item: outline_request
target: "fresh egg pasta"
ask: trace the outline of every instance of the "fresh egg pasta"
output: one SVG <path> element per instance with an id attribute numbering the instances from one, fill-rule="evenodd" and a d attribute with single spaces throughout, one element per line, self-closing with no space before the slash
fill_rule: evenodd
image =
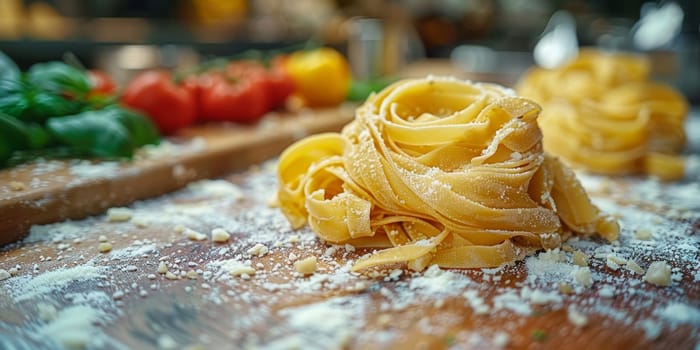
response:
<path id="1" fill-rule="evenodd" d="M 452 78 L 429 77 L 425 79 L 400 81 L 373 95 L 356 111 L 356 118 L 339 133 L 327 133 L 311 136 L 296 142 L 281 154 L 278 166 L 278 201 L 282 211 L 295 229 L 308 224 L 319 237 L 328 242 L 366 247 L 385 248 L 356 263 L 352 269 L 359 270 L 374 266 L 405 262 L 413 269 L 420 270 L 430 264 L 451 268 L 493 267 L 520 259 L 537 249 L 558 247 L 570 234 L 585 235 L 597 234 L 614 241 L 619 233 L 617 223 L 601 213 L 591 202 L 571 170 L 556 159 L 543 153 L 541 133 L 536 121 L 540 110 L 538 105 L 497 85 L 477 84 Z"/>
<path id="2" fill-rule="evenodd" d="M 588 50 L 582 52 L 578 57 L 558 69 L 550 70 L 535 68 L 526 73 L 516 88 L 520 95 L 534 100 L 544 108 L 538 121 L 544 135 L 543 143 L 545 151 L 561 158 L 570 165 L 598 173 L 614 175 L 635 174 L 651 174 L 667 181 L 684 177 L 684 161 L 677 155 L 685 145 L 684 121 L 688 111 L 688 105 L 683 96 L 671 87 L 649 81 L 649 62 L 642 57 L 629 54 L 614 54 Z"/>

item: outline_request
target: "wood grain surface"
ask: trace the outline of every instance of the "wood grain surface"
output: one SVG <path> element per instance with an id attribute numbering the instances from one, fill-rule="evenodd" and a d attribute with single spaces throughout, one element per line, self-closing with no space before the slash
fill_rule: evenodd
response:
<path id="1" fill-rule="evenodd" d="M 101 312 L 92 337 L 101 341 L 86 348 L 143 349 L 195 349 L 218 348 L 243 349 L 482 349 L 486 348 L 543 349 L 693 349 L 700 340 L 699 323 L 665 321 L 662 311 L 675 302 L 697 310 L 700 298 L 700 286 L 697 282 L 699 252 L 680 249 L 688 242 L 697 242 L 699 215 L 680 211 L 670 196 L 647 202 L 638 191 L 654 181 L 641 179 L 612 180 L 593 178 L 599 183 L 587 187 L 597 201 L 603 199 L 624 224 L 619 246 L 612 246 L 600 241 L 580 240 L 569 244 L 587 254 L 594 281 L 592 287 L 578 288 L 568 274 L 553 278 L 546 269 L 571 268 L 569 252 L 564 262 L 536 269 L 537 256 L 501 269 L 444 270 L 432 277 L 426 272 L 416 273 L 398 265 L 366 275 L 348 273 L 347 266 L 369 251 L 329 245 L 317 240 L 310 230 L 292 231 L 278 210 L 267 203 L 275 190 L 274 163 L 264 163 L 245 172 L 228 175 L 222 181 L 208 182 L 217 192 L 191 186 L 172 194 L 132 205 L 133 219 L 115 223 L 102 216 L 38 227 L 23 243 L 14 244 L 0 251 L 0 270 L 20 266 L 10 278 L 0 282 L 0 340 L 17 348 L 50 348 L 54 339 L 44 334 L 60 316 L 46 317 L 37 305 L 47 302 L 58 310 L 87 303 Z M 645 270 L 652 261 L 668 261 L 678 276 L 669 288 L 646 283 L 642 275 L 611 266 L 602 251 L 635 261 Z M 231 233 L 230 241 L 223 243 L 190 240 L 181 231 L 182 226 L 206 234 L 218 226 Z M 230 259 L 248 261 L 257 271 L 248 278 L 230 276 L 215 263 Z M 312 255 L 318 257 L 318 271 L 309 277 L 296 274 L 293 262 Z M 99 271 L 98 276 L 63 281 L 58 273 L 80 268 Z M 539 302 L 526 296 L 526 290 L 556 295 L 559 301 Z M 633 238 L 638 227 L 648 227 L 654 234 L 648 243 Z M 585 325 L 575 325 L 569 318 L 572 307 L 586 316 Z M 161 261 L 176 275 L 172 280 L 156 271 Z M 476 294 L 489 309 L 478 313 L 471 301 Z M 560 282 L 571 283 L 578 291 L 568 294 L 560 291 Z M 107 254 L 97 250 L 103 240 L 114 246 Z M 678 185 L 662 185 L 670 193 L 678 193 Z M 265 255 L 254 249 L 259 243 L 269 250 Z M 36 280 L 48 283 L 45 287 L 38 286 Z M 93 305 L 90 298 L 103 301 Z"/>

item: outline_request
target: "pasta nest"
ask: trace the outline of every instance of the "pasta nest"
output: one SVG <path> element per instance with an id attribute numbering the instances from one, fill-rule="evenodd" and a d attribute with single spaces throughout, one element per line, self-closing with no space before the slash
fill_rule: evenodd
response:
<path id="1" fill-rule="evenodd" d="M 540 131 L 536 122 L 540 109 L 538 105 L 497 85 L 477 84 L 452 78 L 429 77 L 425 79 L 400 81 L 373 95 L 357 109 L 355 120 L 345 126 L 341 133 L 327 133 L 310 136 L 295 143 L 281 154 L 278 166 L 278 199 L 281 210 L 295 229 L 307 225 L 326 242 L 364 247 L 386 248 L 354 264 L 354 270 L 406 261 L 412 269 L 421 270 L 430 264 L 451 268 L 494 267 L 517 260 L 538 249 L 558 247 L 570 234 L 589 235 L 597 233 L 609 240 L 616 240 L 619 229 L 616 222 L 601 213 L 591 202 L 572 171 L 556 159 L 543 154 Z"/>
<path id="2" fill-rule="evenodd" d="M 684 160 L 676 155 L 684 148 L 686 141 L 684 125 L 688 110 L 688 104 L 684 97 L 673 88 L 649 80 L 650 62 L 643 57 L 630 54 L 608 53 L 590 50 L 583 50 L 578 57 L 559 68 L 551 70 L 536 68 L 529 70 L 517 85 L 518 93 L 539 103 L 543 108 L 539 123 L 544 135 L 544 148 L 546 152 L 559 156 L 570 165 L 598 173 L 613 175 L 636 174 L 651 174 L 667 181 L 684 177 Z"/>

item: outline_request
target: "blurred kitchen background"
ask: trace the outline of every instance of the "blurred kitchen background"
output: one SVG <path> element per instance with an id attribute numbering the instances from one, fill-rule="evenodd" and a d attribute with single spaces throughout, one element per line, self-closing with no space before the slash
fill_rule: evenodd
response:
<path id="1" fill-rule="evenodd" d="M 171 0 L 0 0 L 0 49 L 25 68 L 36 62 L 59 59 L 72 52 L 86 67 L 103 69 L 120 81 L 125 81 L 136 72 L 154 67 L 179 68 L 191 66 L 210 57 L 235 55 L 248 50 L 273 50 L 296 49 L 311 44 L 332 46 L 345 53 L 351 61 L 354 76 L 364 78 L 384 75 L 458 72 L 465 77 L 511 84 L 532 64 L 555 65 L 570 54 L 579 45 L 648 53 L 654 62 L 654 78 L 678 86 L 696 105 L 700 100 L 700 0 L 665 1 L 619 0 L 355 0 Z"/>

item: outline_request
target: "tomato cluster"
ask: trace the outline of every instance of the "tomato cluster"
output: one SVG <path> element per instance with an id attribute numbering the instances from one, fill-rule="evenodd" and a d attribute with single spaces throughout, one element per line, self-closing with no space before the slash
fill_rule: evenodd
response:
<path id="1" fill-rule="evenodd" d="M 165 71 L 147 71 L 136 76 L 126 87 L 123 94 L 122 101 L 125 105 L 144 112 L 150 116 L 164 134 L 170 134 L 197 121 L 226 121 L 242 123 L 251 123 L 256 121 L 269 111 L 282 106 L 287 98 L 294 90 L 294 83 L 284 70 L 273 64 L 269 69 L 256 61 L 232 61 L 224 67 L 188 76 L 178 83 L 174 81 L 172 75 Z"/>
<path id="2" fill-rule="evenodd" d="M 122 97 L 122 104 L 148 114 L 163 134 L 171 134 L 196 122 L 218 122 L 255 123 L 269 111 L 282 107 L 290 96 L 294 96 L 295 105 L 310 107 L 329 107 L 337 105 L 344 101 L 350 87 L 351 78 L 349 64 L 341 53 L 331 48 L 323 47 L 315 49 L 295 52 L 274 57 L 267 66 L 258 61 L 246 60 L 225 61 L 224 65 L 200 66 L 197 73 L 175 79 L 171 73 L 164 71 L 148 71 L 140 74 L 130 81 L 124 90 Z"/>

